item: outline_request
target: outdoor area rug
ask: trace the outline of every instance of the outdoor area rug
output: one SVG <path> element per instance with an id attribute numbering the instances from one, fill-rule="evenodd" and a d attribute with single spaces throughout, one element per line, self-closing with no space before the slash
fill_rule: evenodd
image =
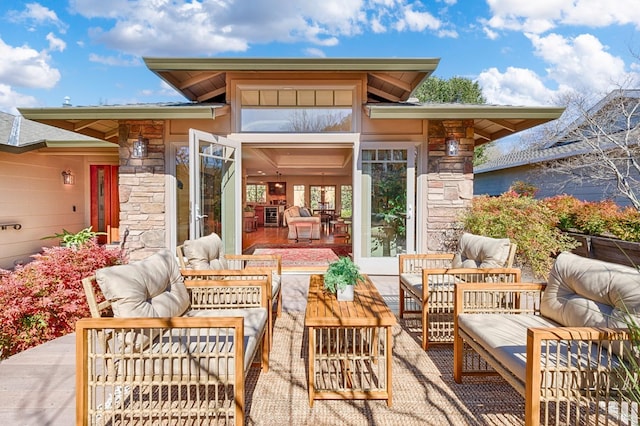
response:
<path id="1" fill-rule="evenodd" d="M 283 271 L 297 271 L 301 272 L 306 271 L 312 272 L 317 271 L 324 271 L 329 263 L 338 260 L 338 256 L 330 248 L 306 248 L 302 249 L 296 248 L 258 248 L 252 254 L 279 254 L 282 258 L 282 267 Z"/>
<path id="2" fill-rule="evenodd" d="M 426 352 L 422 350 L 418 341 L 404 326 L 404 321 L 393 327 L 393 359 L 392 406 L 388 407 L 385 400 L 316 400 L 313 407 L 309 407 L 307 388 L 306 361 L 308 344 L 307 335 L 304 331 L 304 312 L 284 312 L 275 322 L 274 341 L 270 356 L 270 371 L 264 374 L 255 366 L 249 371 L 246 386 L 246 425 L 404 425 L 524 425 L 524 399 L 499 377 L 467 377 L 461 385 L 454 382 L 452 374 L 452 347 L 448 345 L 433 346 Z"/>

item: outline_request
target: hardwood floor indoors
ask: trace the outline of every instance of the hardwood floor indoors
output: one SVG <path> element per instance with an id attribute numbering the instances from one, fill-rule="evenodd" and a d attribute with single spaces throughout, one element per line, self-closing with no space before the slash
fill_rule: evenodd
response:
<path id="1" fill-rule="evenodd" d="M 313 240 L 310 242 L 304 242 L 296 243 L 296 240 L 288 240 L 288 227 L 258 227 L 255 231 L 249 232 L 243 231 L 243 253 L 252 253 L 255 248 L 281 246 L 295 248 L 329 247 L 334 246 L 341 252 L 335 249 L 337 255 L 344 255 L 345 249 L 350 249 L 351 241 L 345 241 L 345 237 L 334 237 L 333 233 L 328 229 L 328 225 L 323 223 L 322 227 L 320 240 Z"/>

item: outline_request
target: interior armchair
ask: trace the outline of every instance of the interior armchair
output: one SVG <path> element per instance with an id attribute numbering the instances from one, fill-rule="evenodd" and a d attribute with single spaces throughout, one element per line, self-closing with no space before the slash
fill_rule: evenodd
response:
<path id="1" fill-rule="evenodd" d="M 512 267 L 517 246 L 508 239 L 498 239 L 465 233 L 459 239 L 457 251 L 453 253 L 423 254 L 403 254 L 399 256 L 399 315 L 401 319 L 407 315 L 421 314 L 422 340 L 422 349 L 427 350 L 430 343 L 453 343 L 454 331 L 453 313 L 454 309 L 454 283 L 465 282 L 489 282 L 512 283 L 521 281 L 521 270 Z"/>
<path id="2" fill-rule="evenodd" d="M 320 239 L 321 229 L 321 216 L 313 216 L 307 208 L 296 206 L 292 206 L 284 211 L 283 218 L 284 224 L 288 225 L 288 239 L 297 239 L 296 223 L 307 222 L 312 223 L 311 235 L 311 239 Z"/>

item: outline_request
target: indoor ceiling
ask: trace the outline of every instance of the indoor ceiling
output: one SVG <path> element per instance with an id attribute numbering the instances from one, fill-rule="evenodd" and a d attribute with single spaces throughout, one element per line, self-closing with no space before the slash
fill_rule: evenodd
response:
<path id="1" fill-rule="evenodd" d="M 327 176 L 350 175 L 352 171 L 352 147 L 344 147 L 310 146 L 306 147 L 281 145 L 276 147 L 271 146 L 251 145 L 243 144 L 242 151 L 243 166 L 246 175 L 251 177 L 272 176 L 279 172 L 282 176 L 307 175 Z"/>

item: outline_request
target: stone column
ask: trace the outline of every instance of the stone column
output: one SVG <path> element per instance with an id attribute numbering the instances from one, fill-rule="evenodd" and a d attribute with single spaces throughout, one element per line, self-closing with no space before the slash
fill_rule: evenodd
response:
<path id="1" fill-rule="evenodd" d="M 120 160 L 119 175 L 120 221 L 120 239 L 125 241 L 125 248 L 130 260 L 138 260 L 149 256 L 165 246 L 165 176 L 164 121 L 144 120 L 146 121 L 121 121 L 119 127 L 119 156 Z M 148 146 L 148 154 L 146 158 L 132 158 L 133 142 L 137 140 L 140 134 L 149 141 Z"/>
<path id="2" fill-rule="evenodd" d="M 473 163 L 474 139 L 473 120 L 444 120 L 442 121 L 430 121 L 428 137 L 428 167 L 427 184 L 426 247 L 421 248 L 423 252 L 433 252 L 450 251 L 458 236 L 456 231 L 459 226 L 459 216 L 469 205 L 473 196 Z M 458 139 L 460 143 L 459 155 L 450 157 L 446 155 L 445 140 L 451 135 Z"/>

